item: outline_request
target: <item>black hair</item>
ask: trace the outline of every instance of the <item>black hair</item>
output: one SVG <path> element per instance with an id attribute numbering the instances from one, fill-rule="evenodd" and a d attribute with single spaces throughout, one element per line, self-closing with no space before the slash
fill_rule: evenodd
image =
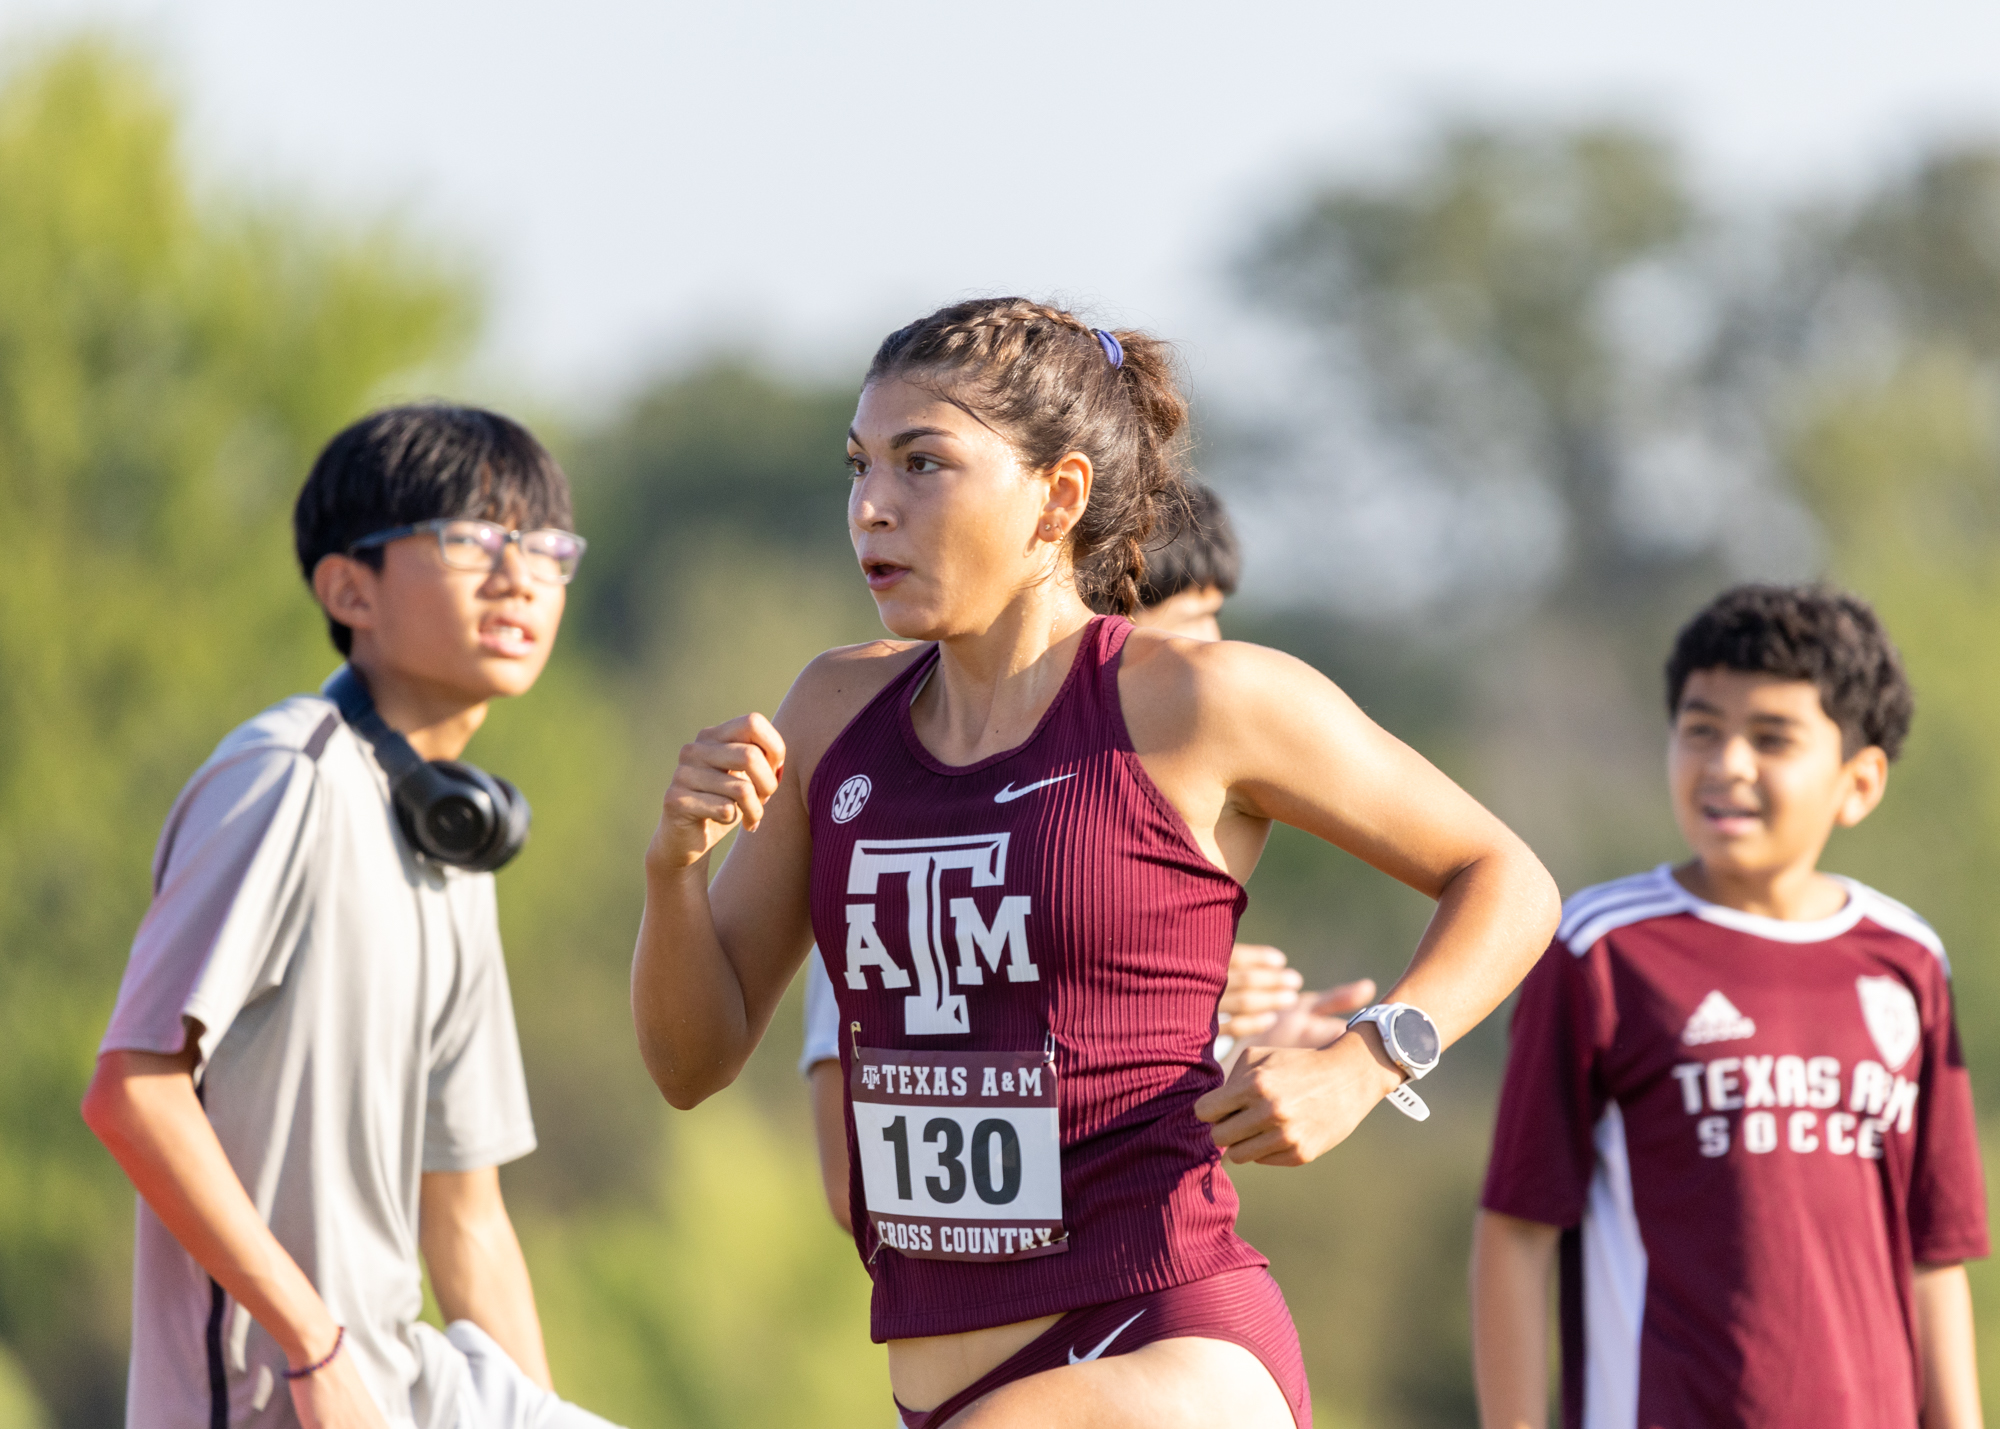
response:
<path id="1" fill-rule="evenodd" d="M 1184 592 L 1215 587 L 1225 595 L 1234 595 L 1241 577 L 1241 556 L 1236 534 L 1221 501 L 1206 484 L 1187 482 L 1187 510 L 1170 540 L 1146 550 L 1144 574 L 1139 584 L 1138 596 L 1141 606 L 1154 606 Z"/>
<path id="2" fill-rule="evenodd" d="M 354 542 L 378 531 L 439 518 L 474 518 L 512 524 L 520 528 L 569 527 L 573 519 L 568 478 L 556 461 L 524 426 L 488 410 L 442 403 L 427 403 L 386 408 L 361 419 L 337 434 L 319 454 L 295 503 L 293 524 L 296 555 L 308 584 L 324 556 L 348 553 Z M 328 616 L 329 635 L 343 657 L 351 652 L 352 631 Z M 381 548 L 355 552 L 353 557 L 381 570 Z"/>
<path id="3" fill-rule="evenodd" d="M 1898 758 L 1911 724 L 1915 703 L 1898 652 L 1870 604 L 1856 596 L 1824 585 L 1744 584 L 1722 592 L 1680 630 L 1665 668 L 1669 717 L 1677 715 L 1687 681 L 1698 670 L 1721 668 L 1807 681 L 1817 686 L 1823 711 L 1841 728 L 1846 758 L 1868 746 L 1880 747 L 1890 760 Z"/>

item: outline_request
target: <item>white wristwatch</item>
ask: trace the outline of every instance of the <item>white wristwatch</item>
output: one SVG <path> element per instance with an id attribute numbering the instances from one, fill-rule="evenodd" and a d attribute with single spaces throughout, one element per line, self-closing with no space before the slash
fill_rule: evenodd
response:
<path id="1" fill-rule="evenodd" d="M 1351 1017 L 1346 1025 L 1350 1029 L 1363 1022 L 1375 1024 L 1387 1055 L 1403 1072 L 1408 1080 L 1390 1093 L 1387 1100 L 1405 1114 L 1418 1121 L 1427 1120 L 1429 1108 L 1410 1085 L 1436 1067 L 1441 1057 L 1441 1037 L 1432 1019 L 1420 1009 L 1408 1004 L 1389 1003 L 1370 1006 Z"/>

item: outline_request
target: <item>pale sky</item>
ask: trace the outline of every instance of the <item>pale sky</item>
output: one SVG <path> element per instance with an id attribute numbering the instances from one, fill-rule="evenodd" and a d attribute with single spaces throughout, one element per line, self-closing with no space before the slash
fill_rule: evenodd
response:
<path id="1" fill-rule="evenodd" d="M 484 360 L 495 374 L 584 407 L 612 397 L 648 368 L 721 341 L 748 346 L 804 368 L 856 372 L 881 332 L 956 296 L 1005 290 L 1066 296 L 1186 341 L 1196 370 L 1226 350 L 1227 292 L 1216 274 L 1244 233 L 1308 173 L 1388 165 L 1439 114 L 1633 114 L 1684 138 L 1708 182 L 1734 192 L 1775 193 L 1856 181 L 1938 132 L 2000 131 L 2000 5 L 1954 0 L 1605 4 L 1600 0 L 1427 0 L 1240 4 L 1031 0 L 980 6 L 877 0 L 848 4 L 346 0 L 338 6 L 263 0 L 0 0 L 0 40 L 101 20 L 157 52 L 193 110 L 195 153 L 206 171 L 299 190 L 327 205 L 397 210 L 475 256 L 489 279 L 495 314 Z"/>

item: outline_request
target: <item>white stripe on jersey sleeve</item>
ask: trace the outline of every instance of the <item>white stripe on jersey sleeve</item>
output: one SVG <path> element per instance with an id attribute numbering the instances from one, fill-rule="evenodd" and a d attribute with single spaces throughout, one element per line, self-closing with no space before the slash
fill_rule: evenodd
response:
<path id="1" fill-rule="evenodd" d="M 1651 918 L 1689 911 L 1696 901 L 1672 877 L 1665 864 L 1655 869 L 1583 890 L 1566 902 L 1557 937 L 1576 956 L 1581 957 L 1599 940 L 1612 931 Z"/>
<path id="2" fill-rule="evenodd" d="M 1689 912 L 1719 925 L 1781 941 L 1807 943 L 1843 933 L 1863 916 L 1924 947 L 1939 959 L 1949 977 L 1950 963 L 1941 939 L 1928 922 L 1904 904 L 1856 880 L 1830 874 L 1850 892 L 1850 905 L 1830 918 L 1792 924 L 1707 903 L 1686 891 L 1665 864 L 1652 870 L 1584 889 L 1566 902 L 1556 938 L 1579 958 L 1607 934 L 1647 919 Z"/>
<path id="3" fill-rule="evenodd" d="M 1849 889 L 1851 896 L 1860 904 L 1863 916 L 1927 948 L 1941 963 L 1947 976 L 1951 973 L 1948 955 L 1940 937 L 1928 922 L 1906 905 L 1871 887 L 1849 878 L 1833 875 L 1836 879 Z"/>

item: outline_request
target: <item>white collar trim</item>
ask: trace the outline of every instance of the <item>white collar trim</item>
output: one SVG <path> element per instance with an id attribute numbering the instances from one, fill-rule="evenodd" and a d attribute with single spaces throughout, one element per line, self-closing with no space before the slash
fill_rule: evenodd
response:
<path id="1" fill-rule="evenodd" d="M 1656 868 L 1655 877 L 1683 899 L 1690 914 L 1712 924 L 1773 941 L 1798 945 L 1823 942 L 1851 931 L 1865 915 L 1864 886 L 1839 875 L 1828 874 L 1848 892 L 1844 906 L 1832 915 L 1814 920 L 1786 920 L 1734 909 L 1702 899 L 1685 888 L 1673 874 L 1671 865 L 1663 863 Z"/>

